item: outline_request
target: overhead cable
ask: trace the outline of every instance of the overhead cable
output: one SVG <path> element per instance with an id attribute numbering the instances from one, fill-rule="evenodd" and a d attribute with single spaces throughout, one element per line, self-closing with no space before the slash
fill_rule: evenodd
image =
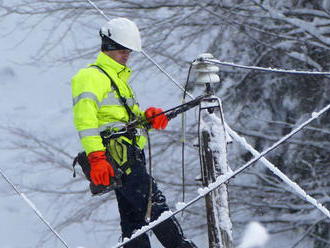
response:
<path id="1" fill-rule="evenodd" d="M 98 7 L 93 1 L 89 0 L 86 0 L 102 15 L 102 16 L 109 21 L 112 20 L 106 15 L 105 14 L 99 7 L 98 9 Z"/>
<path id="2" fill-rule="evenodd" d="M 267 72 L 280 73 L 291 74 L 310 75 L 316 75 L 329 76 L 330 74 L 330 72 L 309 71 L 290 70 L 274 68 L 268 68 L 255 66 L 251 66 L 241 65 L 229 62 L 226 62 L 215 59 L 203 59 L 203 61 L 215 64 L 234 67 L 239 68 L 245 69 L 262 71 Z"/>
<path id="3" fill-rule="evenodd" d="M 60 235 L 56 231 L 50 224 L 42 215 L 33 202 L 13 184 L 10 180 L 4 173 L 0 167 L 0 173 L 1 175 L 4 179 L 14 190 L 20 197 L 22 197 L 25 202 L 32 208 L 34 212 L 39 218 L 49 229 L 60 241 L 66 248 L 70 248 L 69 246 Z"/>
<path id="4" fill-rule="evenodd" d="M 296 193 L 308 202 L 317 208 L 322 212 L 328 217 L 330 218 L 330 214 L 328 209 L 323 206 L 322 204 L 318 203 L 316 199 L 309 195 L 296 183 L 291 180 L 273 164 L 270 161 L 263 157 L 260 160 L 264 165 L 276 175 L 285 183 Z M 232 138 L 238 142 L 255 156 L 259 156 L 261 154 L 251 146 L 244 138 L 240 136 L 226 124 L 225 123 L 226 130 Z"/>
<path id="5" fill-rule="evenodd" d="M 261 159 L 269 153 L 285 142 L 304 128 L 313 121 L 319 117 L 330 109 L 330 104 L 329 104 L 318 112 L 314 112 L 311 117 L 289 133 L 276 142 L 271 146 L 262 152 L 257 154 L 254 158 L 233 172 L 222 175 L 216 178 L 215 182 L 210 184 L 210 185 L 202 190 L 199 195 L 187 203 L 182 205 L 182 207 L 173 212 L 166 214 L 166 216 L 161 216 L 160 220 L 152 222 L 147 226 L 142 227 L 142 230 L 137 230 L 130 239 L 126 239 L 112 248 L 117 248 L 121 247 L 129 242 L 134 239 L 149 231 L 156 226 L 160 224 L 170 218 L 181 212 L 202 198 L 203 198 L 209 193 L 220 187 L 220 186 L 239 174 Z M 315 202 L 314 206 L 315 206 L 325 215 L 330 219 L 330 214 L 329 210 L 322 205 L 323 204 L 318 203 L 316 199 L 309 197 Z"/>
<path id="6" fill-rule="evenodd" d="M 312 117 L 275 143 L 270 147 L 261 153 L 257 154 L 256 151 L 252 152 L 252 151 L 248 146 L 247 149 L 257 156 L 251 160 L 247 163 L 232 173 L 222 176 L 218 178 L 216 183 L 211 184 L 204 193 L 195 198 L 183 206 L 183 207 L 168 215 L 159 222 L 156 221 L 149 224 L 149 226 L 143 227 L 143 231 L 139 231 L 130 238 L 132 239 L 126 239 L 115 247 L 116 248 L 120 247 L 126 244 L 132 240 L 149 231 L 155 226 L 172 217 L 178 213 L 182 211 L 203 197 L 207 194 L 219 187 L 230 179 L 239 174 L 247 168 L 256 162 L 261 159 L 265 164 L 265 161 L 269 162 L 264 156 L 276 148 L 294 135 L 300 131 L 310 123 L 324 113 L 329 110 L 330 104 L 324 108 L 317 113 L 313 113 Z M 279 73 L 307 75 L 321 75 L 325 76 L 330 75 L 330 72 L 306 71 L 289 70 L 273 68 L 267 68 L 254 66 L 250 66 L 240 65 L 228 62 L 223 62 L 218 60 L 204 59 L 206 62 L 246 69 L 262 71 L 268 72 Z M 305 199 L 310 202 L 329 218 L 330 218 L 330 212 L 313 198 L 307 195 L 307 197 L 303 194 L 301 194 L 303 190 L 299 187 L 297 191 L 300 195 L 305 196 Z M 149 56 L 146 52 L 142 51 L 143 55 L 148 59 L 178 87 L 184 92 L 184 88 L 170 75 Z M 91 0 L 86 0 L 108 20 L 110 19 L 105 15 L 103 11 L 98 8 Z M 277 172 L 276 174 L 280 176 L 286 183 L 291 182 L 284 174 Z M 192 94 L 186 93 L 190 98 L 194 99 Z M 266 166 L 271 169 L 275 173 L 276 170 L 272 169 L 270 165 Z"/>
<path id="7" fill-rule="evenodd" d="M 179 83 L 168 73 L 153 59 L 143 50 L 142 51 L 143 55 L 153 63 L 160 71 L 164 74 L 179 88 L 183 91 L 186 92 L 187 95 L 192 99 L 194 99 L 194 96 L 188 92 L 186 91 L 185 90 L 183 86 Z"/>

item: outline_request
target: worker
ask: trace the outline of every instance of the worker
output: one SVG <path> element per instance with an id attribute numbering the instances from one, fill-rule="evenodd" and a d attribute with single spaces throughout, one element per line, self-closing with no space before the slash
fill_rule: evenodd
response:
<path id="1" fill-rule="evenodd" d="M 151 205 L 150 220 L 154 221 L 165 211 L 169 210 L 165 196 L 158 188 L 156 183 L 147 172 L 144 151 L 147 140 L 142 126 L 123 132 L 125 124 L 138 120 L 149 121 L 151 129 L 165 129 L 169 121 L 161 108 L 150 107 L 145 111 L 141 110 L 131 87 L 128 82 L 132 70 L 126 66 L 131 53 L 134 51 L 138 52 L 142 51 L 140 33 L 135 23 L 125 18 L 114 18 L 106 23 L 100 30 L 101 42 L 101 50 L 95 62 L 86 68 L 81 69 L 72 79 L 72 86 L 74 125 L 77 130 L 83 147 L 86 153 L 90 167 L 90 178 L 93 185 L 106 187 L 114 183 L 116 171 L 108 156 L 115 159 L 123 173 L 121 177 L 121 187 L 116 187 L 115 191 L 121 222 L 122 239 L 129 238 L 134 232 L 148 223 L 147 211 Z M 178 221 L 173 217 L 153 228 L 153 232 L 164 247 L 169 248 L 192 248 L 196 247 L 193 242 L 185 238 Z M 148 235 L 144 234 L 126 244 L 124 248 L 151 248 Z M 104 137 L 104 133 L 111 134 L 109 139 Z"/>

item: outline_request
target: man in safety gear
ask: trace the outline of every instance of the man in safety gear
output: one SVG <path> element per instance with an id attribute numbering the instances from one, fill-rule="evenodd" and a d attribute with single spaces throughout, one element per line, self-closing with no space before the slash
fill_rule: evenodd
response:
<path id="1" fill-rule="evenodd" d="M 96 185 L 110 186 L 115 175 L 114 165 L 109 162 L 107 151 L 114 158 L 123 172 L 121 178 L 122 186 L 115 189 L 121 220 L 122 238 L 130 237 L 134 231 L 147 224 L 145 216 L 148 208 L 148 199 L 152 200 L 150 220 L 155 220 L 165 211 L 169 210 L 165 197 L 147 172 L 145 166 L 145 158 L 143 150 L 146 140 L 143 129 L 135 128 L 133 134 L 122 132 L 124 125 L 134 120 L 148 120 L 152 128 L 165 130 L 168 120 L 162 109 L 152 107 L 144 111 L 140 109 L 132 89 L 128 83 L 131 71 L 126 65 L 131 51 L 142 52 L 140 33 L 135 23 L 125 18 L 115 18 L 106 23 L 100 30 L 100 34 L 102 42 L 101 50 L 95 62 L 87 68 L 82 69 L 72 78 L 72 87 L 74 122 L 75 126 L 78 131 L 82 145 L 87 155 L 90 166 L 90 180 Z M 153 231 L 164 247 L 169 248 L 190 248 L 197 247 L 190 241 L 185 239 L 180 226 L 174 217 L 155 227 Z M 144 234 L 128 243 L 124 248 L 149 248 L 150 244 L 148 236 Z M 110 133 L 110 139 L 104 139 L 104 132 Z M 154 118 L 149 118 L 155 115 L 159 115 Z"/>

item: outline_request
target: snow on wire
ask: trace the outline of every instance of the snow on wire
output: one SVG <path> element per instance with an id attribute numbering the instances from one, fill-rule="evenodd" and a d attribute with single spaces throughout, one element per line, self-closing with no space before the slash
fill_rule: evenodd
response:
<path id="1" fill-rule="evenodd" d="M 158 219 L 152 222 L 138 230 L 129 238 L 124 239 L 123 242 L 119 243 L 112 248 L 117 248 L 121 247 L 129 242 L 134 239 L 151 230 L 156 226 L 168 219 L 183 211 L 185 209 L 202 198 L 228 181 L 232 178 L 239 174 L 261 159 L 264 159 L 264 156 L 282 144 L 294 135 L 299 132 L 305 127 L 330 109 L 330 104 L 329 104 L 318 112 L 314 112 L 311 117 L 289 133 L 283 137 L 261 153 L 255 151 L 252 153 L 256 156 L 245 164 L 233 172 L 229 172 L 216 178 L 215 182 L 209 184 L 209 186 L 198 190 L 199 195 L 187 203 L 185 204 L 180 204 L 180 208 L 173 212 L 171 211 L 164 212 Z M 325 215 L 330 219 L 330 213 L 328 209 L 324 207 L 321 203 L 318 203 L 316 199 L 310 196 L 295 183 L 282 173 L 274 166 L 270 166 L 268 161 L 267 166 L 268 168 L 272 168 L 271 170 L 277 175 L 281 178 L 292 187 L 295 191 L 318 209 Z M 232 131 L 230 134 L 235 134 L 234 138 L 240 137 Z M 247 146 L 247 142 L 245 142 L 246 147 L 250 150 L 250 145 Z"/>
<path id="2" fill-rule="evenodd" d="M 86 1 L 88 1 L 91 6 L 92 4 L 92 8 L 93 7 L 108 21 L 112 20 L 97 6 L 93 1 L 89 0 Z"/>
<path id="3" fill-rule="evenodd" d="M 330 72 L 309 71 L 289 70 L 274 68 L 268 68 L 255 66 L 251 66 L 241 65 L 229 62 L 225 62 L 215 59 L 203 59 L 203 61 L 211 63 L 216 64 L 227 66 L 235 67 L 245 69 L 262 71 L 267 72 L 280 73 L 293 74 L 312 75 L 317 75 L 330 76 Z"/>
<path id="4" fill-rule="evenodd" d="M 263 164 L 283 181 L 290 187 L 294 190 L 293 191 L 299 195 L 308 202 L 315 206 L 317 208 L 328 217 L 330 218 L 330 214 L 329 210 L 322 205 L 323 204 L 318 203 L 316 199 L 307 194 L 298 184 L 289 179 L 289 178 L 267 159 L 263 157 L 260 160 Z M 260 153 L 251 146 L 244 138 L 240 136 L 234 131 L 226 124 L 226 131 L 237 141 L 255 156 L 258 156 Z"/>
<path id="5" fill-rule="evenodd" d="M 34 212 L 39 218 L 49 229 L 60 241 L 66 248 L 70 248 L 69 246 L 60 235 L 56 231 L 50 224 L 42 215 L 33 202 L 13 184 L 10 180 L 0 168 L 0 174 L 4 179 L 14 190 L 32 209 Z"/>
<path id="6" fill-rule="evenodd" d="M 231 130 L 233 137 L 249 150 L 256 157 L 249 162 L 235 171 L 228 173 L 217 178 L 214 189 L 218 187 L 260 159 L 264 164 L 283 180 L 296 190 L 295 191 L 316 207 L 330 219 L 330 212 L 313 198 L 305 193 L 298 185 L 293 182 L 266 159 L 263 157 L 269 152 L 274 149 L 296 133 L 300 131 L 313 120 L 318 118 L 320 115 L 329 110 L 330 104 L 320 111 L 312 114 L 312 117 L 290 133 L 281 139 L 268 149 L 261 153 L 259 153 L 242 138 L 227 126 L 227 130 Z M 228 66 L 246 69 L 277 73 L 282 73 L 306 75 L 330 75 L 330 72 L 304 71 L 288 70 L 273 68 L 266 68 L 254 66 L 247 66 L 226 62 L 222 62 L 218 60 L 203 60 L 207 62 Z M 130 239 L 126 239 L 121 243 L 117 244 L 116 248 L 123 246 L 131 240 L 151 230 L 155 226 L 185 209 L 195 202 L 206 196 L 202 194 L 186 204 L 184 203 L 180 204 L 180 208 L 173 212 L 165 212 L 159 219 L 151 223 L 147 226 L 133 234 Z M 179 88 L 182 90 L 182 86 L 152 59 L 144 51 L 143 54 L 146 57 Z M 105 15 L 103 11 L 98 8 L 92 0 L 87 0 L 98 12 L 108 20 L 110 19 Z M 214 185 L 210 184 L 208 188 L 204 193 L 206 194 L 214 190 L 209 188 Z M 193 99 L 194 99 L 193 95 L 189 93 L 188 96 Z"/>

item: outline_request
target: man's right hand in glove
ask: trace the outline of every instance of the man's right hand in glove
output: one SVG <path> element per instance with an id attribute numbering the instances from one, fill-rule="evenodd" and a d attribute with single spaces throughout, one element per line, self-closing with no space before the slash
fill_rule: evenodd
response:
<path id="1" fill-rule="evenodd" d="M 90 173 L 90 177 L 92 181 L 95 185 L 99 185 L 101 184 L 106 186 L 110 185 L 110 178 L 115 176 L 114 170 L 111 164 L 107 161 L 105 151 L 94 151 L 96 152 L 92 152 L 88 155 L 88 159 L 90 164 L 91 169 Z"/>

